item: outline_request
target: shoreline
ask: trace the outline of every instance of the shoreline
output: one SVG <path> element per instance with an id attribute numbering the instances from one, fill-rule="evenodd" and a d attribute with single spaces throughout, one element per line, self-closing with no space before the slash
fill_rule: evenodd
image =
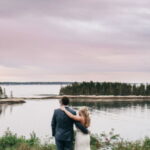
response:
<path id="1" fill-rule="evenodd" d="M 0 104 L 17 104 L 26 103 L 25 100 L 18 98 L 7 98 L 5 99 L 0 99 Z"/>
<path id="2" fill-rule="evenodd" d="M 10 104 L 25 103 L 27 99 L 28 100 L 41 100 L 56 99 L 60 99 L 65 96 L 67 96 L 71 101 L 76 102 L 122 102 L 120 101 L 125 102 L 125 101 L 130 102 L 135 102 L 150 101 L 150 96 L 99 96 L 91 95 L 93 96 L 79 95 L 75 95 L 77 96 L 71 95 L 64 95 L 60 96 L 58 95 L 56 96 L 47 96 L 43 97 L 45 96 L 39 97 L 17 97 L 12 98 L 0 99 L 0 104 Z"/>

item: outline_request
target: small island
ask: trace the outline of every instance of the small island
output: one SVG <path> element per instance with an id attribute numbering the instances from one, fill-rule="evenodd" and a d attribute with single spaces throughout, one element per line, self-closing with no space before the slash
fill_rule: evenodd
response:
<path id="1" fill-rule="evenodd" d="M 0 86 L 0 104 L 12 104 L 25 103 L 25 101 L 21 98 L 13 98 L 12 93 L 11 94 L 10 98 L 8 97 L 5 91 L 5 89 L 2 89 Z"/>
<path id="2" fill-rule="evenodd" d="M 7 96 L 4 88 L 3 90 L 0 86 L 0 99 L 4 99 L 8 97 Z"/>
<path id="3" fill-rule="evenodd" d="M 145 84 L 147 85 L 140 83 L 142 84 L 129 83 L 111 82 L 96 82 L 90 81 L 92 82 L 84 82 L 78 83 L 80 82 L 75 82 L 71 84 L 61 88 L 60 91 L 60 95 L 92 95 L 103 96 L 101 95 L 108 96 L 112 95 L 115 96 L 132 96 L 130 95 L 139 96 L 150 96 L 150 84 Z"/>
<path id="4" fill-rule="evenodd" d="M 17 98 L 12 96 L 8 97 L 6 94 L 5 89 L 0 88 L 0 103 L 24 103 L 26 99 L 27 100 L 37 100 L 56 99 L 60 99 L 64 96 L 65 96 L 69 97 L 71 101 L 82 102 L 115 102 L 120 101 L 118 102 L 125 101 L 130 101 L 134 102 L 138 101 L 139 102 L 146 101 L 150 101 L 150 84 L 142 84 L 130 83 L 110 82 L 95 82 L 91 81 L 89 82 L 75 82 L 61 86 L 60 91 L 58 95 L 44 94 L 40 94 L 36 97 L 17 97 Z"/>

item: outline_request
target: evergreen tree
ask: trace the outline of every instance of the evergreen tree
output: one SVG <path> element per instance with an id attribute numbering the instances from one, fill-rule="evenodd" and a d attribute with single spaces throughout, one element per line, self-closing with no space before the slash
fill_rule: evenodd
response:
<path id="1" fill-rule="evenodd" d="M 0 88 L 0 99 L 3 93 L 3 91 L 1 87 Z"/>
<path id="2" fill-rule="evenodd" d="M 137 95 L 138 93 L 138 91 L 136 86 L 135 83 L 132 87 L 132 95 Z"/>
<path id="3" fill-rule="evenodd" d="M 131 84 L 115 82 L 116 83 L 108 82 L 97 82 L 89 81 L 91 82 L 87 82 L 77 83 L 79 82 L 72 83 L 72 84 L 65 87 L 62 87 L 60 90 L 60 95 L 117 95 L 126 95 L 150 95 L 150 85 L 146 85 L 146 88 L 144 84 L 141 84 L 137 86 L 136 84 Z"/>
<path id="4" fill-rule="evenodd" d="M 146 90 L 145 95 L 150 95 L 150 85 L 148 83 L 146 86 Z"/>
<path id="5" fill-rule="evenodd" d="M 143 84 L 142 83 L 139 87 L 139 95 L 145 95 L 145 85 Z"/>

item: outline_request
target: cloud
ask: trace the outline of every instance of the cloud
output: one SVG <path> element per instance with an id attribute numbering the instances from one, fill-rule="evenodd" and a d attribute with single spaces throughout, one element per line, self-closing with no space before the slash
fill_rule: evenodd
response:
<path id="1" fill-rule="evenodd" d="M 135 72 L 145 74 L 141 76 L 138 76 L 137 81 L 143 81 L 142 77 L 149 73 L 150 69 L 149 65 L 150 47 L 149 38 L 150 40 L 150 10 L 149 12 L 150 3 L 146 0 L 141 1 L 133 0 L 134 1 L 124 0 L 121 1 L 117 0 L 91 0 L 82 0 L 78 1 L 68 0 L 63 1 L 57 0 L 54 1 L 50 0 L 7 0 L 3 1 L 0 1 L 0 65 L 4 67 L 5 69 L 0 68 L 3 73 L 0 73 L 1 76 L 8 76 L 7 80 L 23 75 L 22 80 L 26 80 L 27 76 L 32 80 L 34 75 L 37 80 L 41 78 L 37 74 L 43 72 L 45 80 L 49 80 L 49 74 L 59 77 L 60 80 L 75 79 L 82 80 L 91 78 L 91 80 L 97 78 L 101 74 L 105 76 L 105 73 L 112 73 L 112 81 L 114 73 L 118 79 L 120 79 L 120 74 L 122 79 L 123 80 L 127 78 L 127 73 L 131 74 L 135 74 Z M 37 73 L 33 68 L 40 68 Z M 107 80 L 111 79 L 111 76 L 107 75 Z M 10 74 L 15 77 L 11 78 Z M 5 70 L 9 68 L 9 72 Z M 24 73 L 20 75 L 20 71 Z M 126 75 L 122 74 L 126 71 Z M 28 66 L 33 66 L 32 69 Z"/>
<path id="2" fill-rule="evenodd" d="M 74 73 L 71 72 L 66 74 L 67 73 L 61 73 L 61 77 L 60 79 L 60 74 L 56 73 L 50 73 L 49 70 L 45 70 L 42 68 L 38 68 L 34 66 L 25 66 L 22 68 L 12 68 L 1 66 L 0 65 L 0 70 L 1 74 L 0 77 L 0 81 L 74 81 L 91 81 L 91 79 L 94 81 L 102 81 L 100 82 L 106 81 L 110 81 L 117 82 L 115 81 L 124 82 L 128 82 L 132 83 L 139 82 L 146 82 L 144 83 L 150 82 L 149 75 L 150 77 L 150 73 L 144 72 L 104 72 L 104 71 L 100 73 L 101 72 L 93 72 L 87 73 L 81 72 L 83 73 L 78 72 Z"/>

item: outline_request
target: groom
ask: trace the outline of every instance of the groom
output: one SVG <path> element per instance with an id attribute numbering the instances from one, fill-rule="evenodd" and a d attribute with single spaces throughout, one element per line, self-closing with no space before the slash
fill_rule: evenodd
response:
<path id="1" fill-rule="evenodd" d="M 51 124 L 52 128 L 52 135 L 55 136 L 56 146 L 57 146 L 57 150 L 72 150 L 73 146 L 73 136 L 74 138 L 73 129 L 73 125 L 75 122 L 76 127 L 80 129 L 83 133 L 87 134 L 88 132 L 89 131 L 78 122 L 73 120 L 70 118 L 59 108 L 60 109 L 56 109 L 54 112 Z M 70 108 L 68 106 L 69 102 L 69 98 L 65 97 L 63 97 L 60 102 L 62 106 L 66 106 L 64 107 L 73 114 L 76 115 L 76 112 Z"/>

